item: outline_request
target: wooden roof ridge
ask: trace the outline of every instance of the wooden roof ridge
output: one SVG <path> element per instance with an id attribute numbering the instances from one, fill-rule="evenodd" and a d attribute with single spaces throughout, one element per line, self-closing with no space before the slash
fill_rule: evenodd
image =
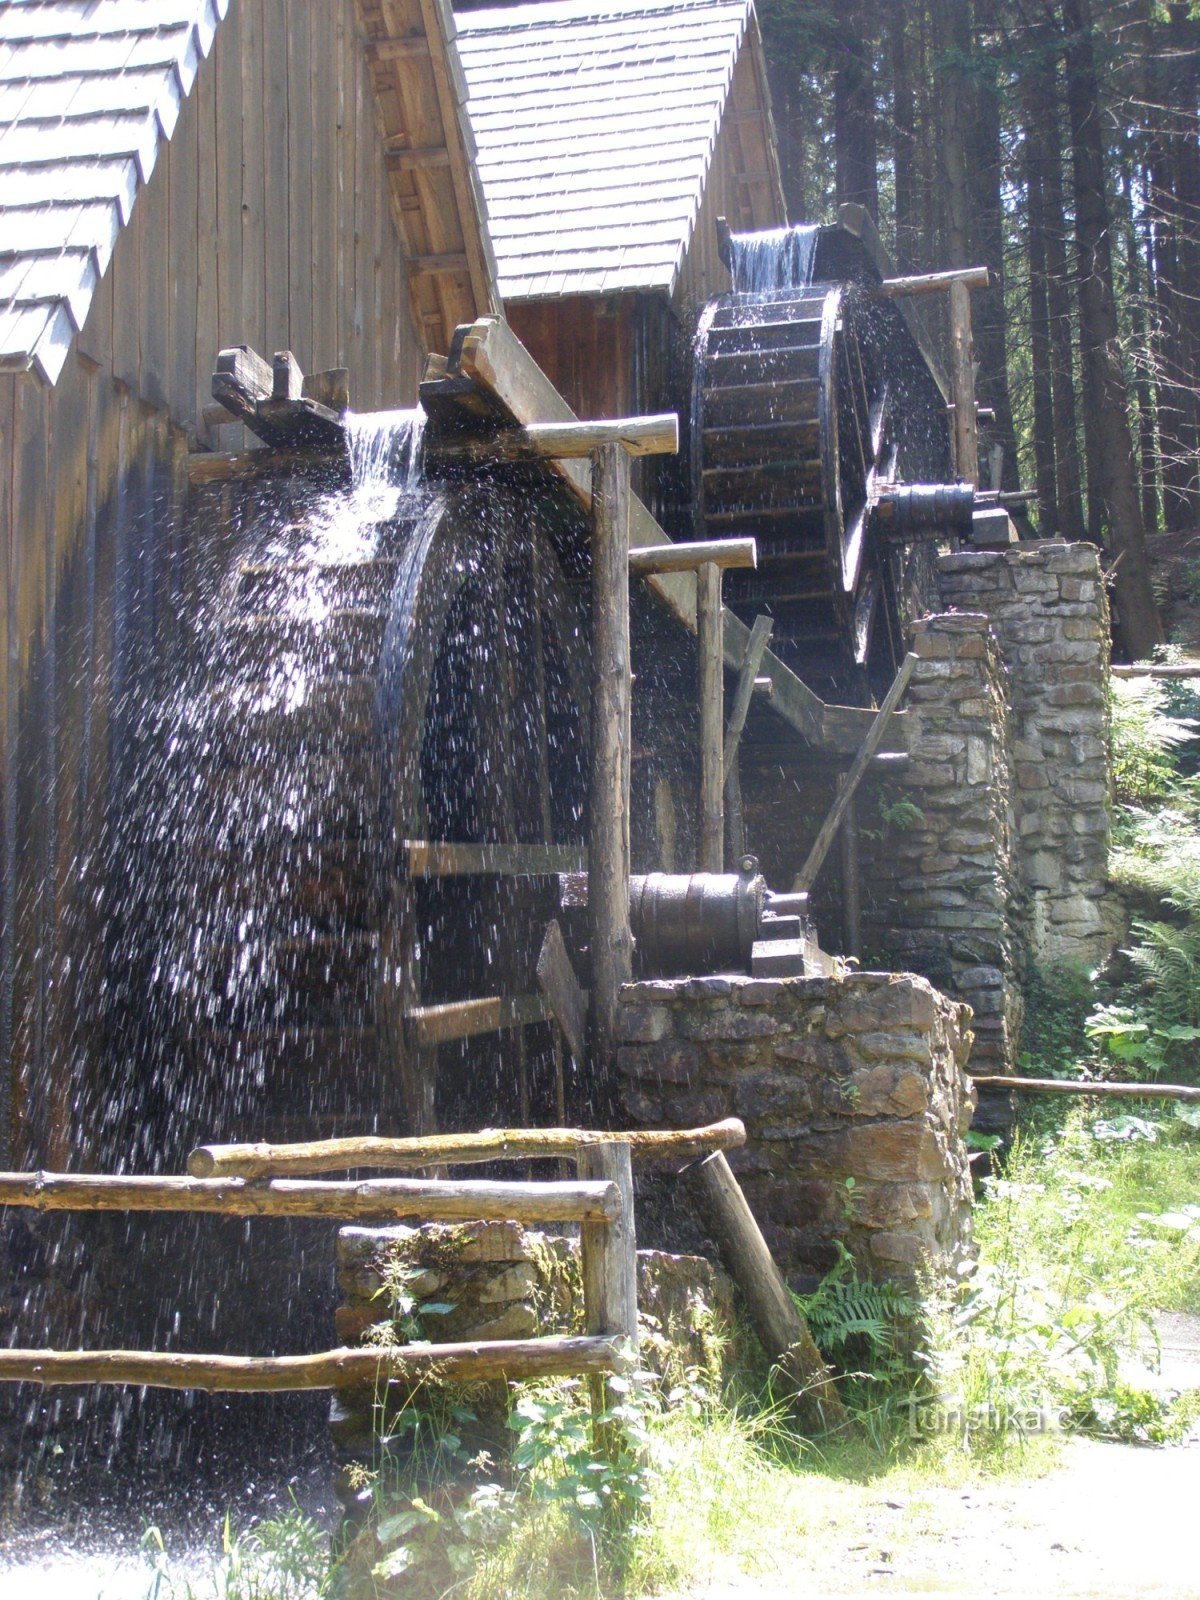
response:
<path id="1" fill-rule="evenodd" d="M 626 291 L 674 295 L 696 235 L 720 142 L 738 191 L 738 227 L 775 227 L 786 220 L 761 38 L 753 0 L 541 0 L 533 3 L 464 12 L 458 19 L 462 58 L 471 97 L 467 105 L 503 295 L 514 302 Z"/>
<path id="2" fill-rule="evenodd" d="M 393 216 L 408 256 L 408 281 L 415 325 L 427 351 L 447 351 L 456 326 L 501 310 L 496 263 L 488 233 L 485 201 L 476 171 L 474 141 L 466 111 L 467 87 L 456 45 L 456 26 L 448 0 L 355 0 L 367 41 L 379 123 L 384 141 Z"/>

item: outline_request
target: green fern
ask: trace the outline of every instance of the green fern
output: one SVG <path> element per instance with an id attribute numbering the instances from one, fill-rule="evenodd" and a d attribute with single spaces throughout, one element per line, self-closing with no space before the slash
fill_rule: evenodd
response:
<path id="1" fill-rule="evenodd" d="M 909 1294 L 895 1284 L 859 1278 L 853 1256 L 839 1243 L 840 1259 L 812 1294 L 794 1297 L 820 1350 L 832 1359 L 838 1359 L 853 1342 L 865 1344 L 869 1363 L 885 1363 L 896 1354 L 899 1331 L 917 1314 L 917 1306 Z"/>

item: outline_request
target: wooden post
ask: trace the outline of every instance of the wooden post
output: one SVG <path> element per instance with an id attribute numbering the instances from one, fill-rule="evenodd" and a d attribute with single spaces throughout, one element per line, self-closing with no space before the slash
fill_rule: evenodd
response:
<path id="1" fill-rule="evenodd" d="M 976 413 L 970 290 L 966 281 L 957 277 L 949 286 L 949 299 L 951 346 L 951 375 L 954 405 L 955 464 L 957 475 L 962 481 L 979 484 L 978 427 Z"/>
<path id="2" fill-rule="evenodd" d="M 698 866 L 700 871 L 720 873 L 724 866 L 724 762 L 723 651 L 721 605 L 721 567 L 707 561 L 697 571 L 698 683 L 701 769 L 700 786 L 701 833 Z"/>
<path id="3" fill-rule="evenodd" d="M 579 1151 L 578 1174 L 604 1174 L 604 1181 L 613 1183 L 620 1195 L 619 1216 L 600 1227 L 581 1225 L 581 1261 L 586 1333 L 621 1340 L 631 1357 L 637 1349 L 637 1269 L 631 1148 L 627 1142 L 586 1146 Z M 589 1396 L 593 1419 L 593 1444 L 597 1454 L 615 1465 L 623 1452 L 619 1427 L 598 1420 L 610 1409 L 603 1376 L 589 1377 Z"/>
<path id="4" fill-rule="evenodd" d="M 861 894 L 859 872 L 859 835 L 856 797 L 852 796 L 843 817 L 839 834 L 842 888 L 843 954 L 857 959 L 861 954 Z"/>
<path id="5" fill-rule="evenodd" d="M 629 919 L 629 882 L 631 866 L 629 834 L 631 664 L 630 660 L 628 552 L 629 548 L 630 460 L 622 444 L 611 442 L 594 451 L 592 458 L 592 731 L 588 902 L 591 969 L 592 1077 L 601 1085 L 611 1080 L 615 1062 L 616 1022 L 620 988 L 631 979 L 633 942 Z"/>
<path id="6" fill-rule="evenodd" d="M 723 1152 L 717 1152 L 692 1169 L 697 1176 L 703 1213 L 729 1273 L 743 1294 L 753 1325 L 765 1351 L 796 1390 L 796 1399 L 803 1419 L 816 1431 L 825 1432 L 848 1427 L 848 1418 L 825 1363 L 785 1283 L 748 1204 Z"/>

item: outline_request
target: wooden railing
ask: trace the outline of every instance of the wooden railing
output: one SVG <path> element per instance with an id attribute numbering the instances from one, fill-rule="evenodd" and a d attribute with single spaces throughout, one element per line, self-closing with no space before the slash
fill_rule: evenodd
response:
<path id="1" fill-rule="evenodd" d="M 188 1176 L 114 1176 L 0 1172 L 0 1204 L 40 1210 L 194 1212 L 242 1216 L 449 1220 L 570 1221 L 580 1225 L 585 1335 L 433 1345 L 339 1348 L 311 1354 L 267 1357 L 124 1350 L 0 1349 L 0 1381 L 61 1385 L 114 1384 L 240 1392 L 330 1389 L 387 1382 L 458 1381 L 587 1375 L 595 1408 L 604 1407 L 602 1374 L 618 1371 L 637 1353 L 637 1277 L 632 1162 L 694 1171 L 696 1201 L 746 1304 L 758 1336 L 816 1430 L 844 1428 L 847 1418 L 831 1379 L 723 1153 L 746 1143 L 743 1123 L 731 1118 L 691 1130 L 611 1132 L 563 1128 L 503 1129 L 412 1138 L 365 1136 L 296 1144 L 208 1144 L 191 1151 Z M 514 1182 L 438 1178 L 318 1179 L 315 1174 L 367 1169 L 399 1171 L 550 1158 L 575 1163 L 576 1179 Z"/>
<path id="2" fill-rule="evenodd" d="M 647 1135 L 598 1135 L 579 1130 L 513 1130 L 415 1140 L 338 1140 L 304 1146 L 206 1146 L 192 1153 L 190 1176 L 75 1175 L 47 1173 L 0 1173 L 0 1204 L 38 1210 L 178 1212 L 338 1219 L 509 1220 L 523 1223 L 576 1222 L 580 1228 L 585 1328 L 584 1336 L 369 1348 L 339 1348 L 311 1354 L 265 1357 L 126 1350 L 0 1349 L 0 1381 L 64 1385 L 103 1383 L 240 1392 L 333 1388 L 390 1381 L 467 1381 L 616 1372 L 631 1359 L 638 1339 L 631 1144 Z M 321 1181 L 277 1175 L 373 1167 L 407 1168 L 544 1156 L 572 1156 L 580 1172 L 577 1179 L 515 1182 L 430 1178 Z M 745 1139 L 739 1123 L 691 1135 L 651 1136 L 685 1156 Z"/>

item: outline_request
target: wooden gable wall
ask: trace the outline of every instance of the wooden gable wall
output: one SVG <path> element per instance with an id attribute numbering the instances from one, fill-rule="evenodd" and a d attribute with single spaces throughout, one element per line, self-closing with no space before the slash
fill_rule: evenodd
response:
<path id="1" fill-rule="evenodd" d="M 77 1146 L 79 1093 L 98 976 L 92 900 L 109 801 L 135 765 L 139 713 L 165 671 L 224 529 L 187 530 L 185 453 L 198 442 L 232 450 L 244 441 L 240 428 L 204 428 L 215 353 L 229 344 L 293 350 L 305 370 L 348 366 L 353 404 L 362 411 L 414 403 L 426 351 L 413 325 L 403 247 L 395 230 L 373 81 L 353 0 L 235 0 L 135 210 L 56 386 L 47 389 L 34 375 L 0 376 L 0 593 L 4 598 L 0 683 L 0 890 L 4 904 L 0 949 L 0 1161 L 67 1165 Z"/>

